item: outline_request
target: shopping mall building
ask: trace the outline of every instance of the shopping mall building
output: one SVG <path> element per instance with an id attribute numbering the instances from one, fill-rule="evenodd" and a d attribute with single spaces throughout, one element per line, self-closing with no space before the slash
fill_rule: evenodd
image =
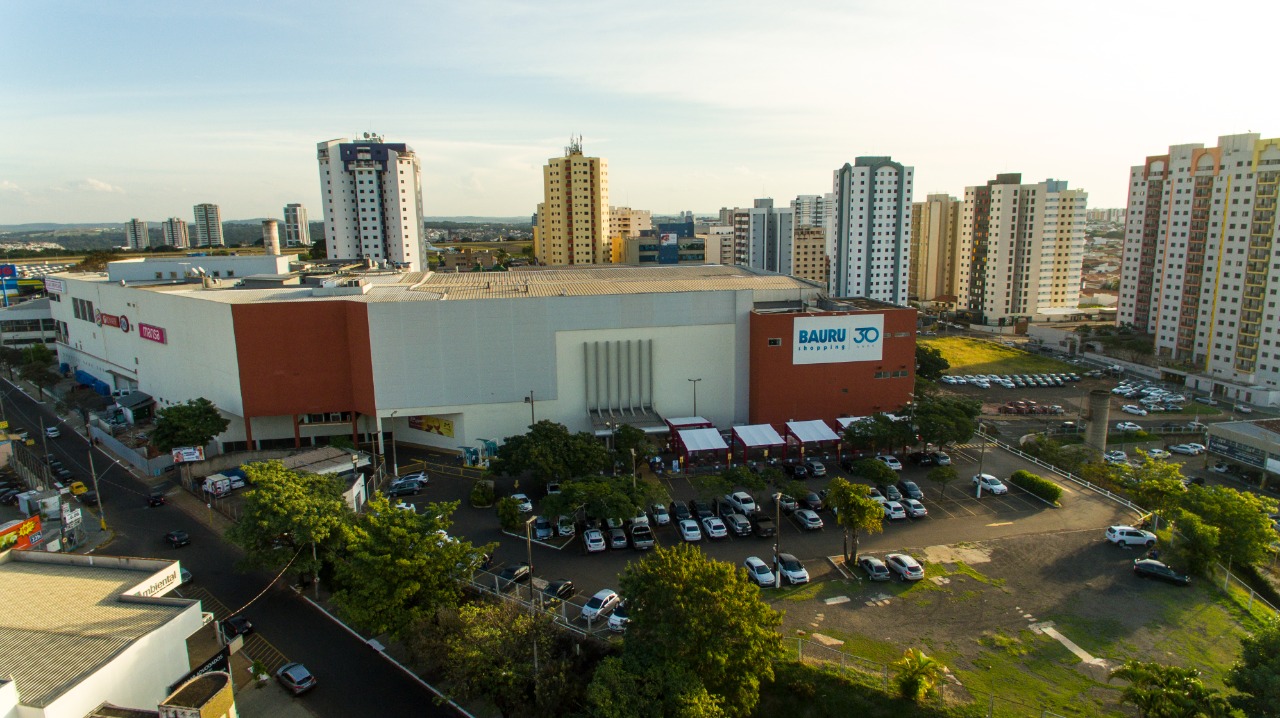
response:
<path id="1" fill-rule="evenodd" d="M 736 266 L 533 268 L 520 271 L 476 273 L 390 272 L 362 267 L 290 266 L 290 256 L 190 256 L 110 262 L 105 273 L 59 273 L 45 280 L 58 333 L 57 348 L 63 371 L 103 394 L 129 394 L 127 404 L 137 416 L 198 397 L 208 397 L 232 422 L 216 442 L 223 450 L 307 446 L 334 434 L 455 450 L 525 432 L 531 420 L 553 419 L 576 431 L 607 433 L 622 423 L 665 432 L 667 418 L 701 415 L 717 427 L 845 417 L 899 409 L 909 401 L 914 379 L 915 310 L 859 299 L 827 299 L 823 288 L 807 281 Z"/>

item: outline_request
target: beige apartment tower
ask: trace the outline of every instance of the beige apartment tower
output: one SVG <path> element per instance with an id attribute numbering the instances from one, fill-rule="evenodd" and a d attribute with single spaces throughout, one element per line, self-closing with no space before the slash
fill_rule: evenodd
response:
<path id="1" fill-rule="evenodd" d="M 802 225 L 794 228 L 792 255 L 792 276 L 824 285 L 828 282 L 829 260 L 826 250 L 826 232 L 824 227 L 818 226 Z"/>
<path id="2" fill-rule="evenodd" d="M 610 221 L 607 160 L 583 156 L 581 136 L 572 140 L 566 148 L 564 157 L 552 158 L 544 168 L 544 202 L 538 205 L 537 222 L 534 228 L 534 252 L 540 264 L 553 266 L 606 264 L 611 262 Z"/>
<path id="3" fill-rule="evenodd" d="M 921 302 L 950 304 L 955 302 L 956 291 L 956 274 L 958 257 L 960 201 L 945 194 L 929 194 L 925 202 L 915 203 L 912 218 L 909 277 L 909 297 Z"/>

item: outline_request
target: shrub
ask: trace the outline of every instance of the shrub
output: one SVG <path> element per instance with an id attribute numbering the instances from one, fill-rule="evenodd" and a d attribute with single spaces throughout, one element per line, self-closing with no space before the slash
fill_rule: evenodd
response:
<path id="1" fill-rule="evenodd" d="M 486 480 L 481 480 L 476 483 L 471 492 L 470 497 L 471 504 L 475 507 L 480 508 L 491 506 L 495 499 L 495 489 L 492 481 Z"/>
<path id="2" fill-rule="evenodd" d="M 503 529 L 507 531 L 517 531 L 523 524 L 519 508 L 519 502 L 515 499 L 509 496 L 501 498 L 497 502 L 497 513 L 500 524 Z"/>
<path id="3" fill-rule="evenodd" d="M 1062 493 L 1061 487 L 1049 480 L 1024 470 L 1020 470 L 1013 473 L 1010 479 L 1011 483 L 1056 506 Z"/>

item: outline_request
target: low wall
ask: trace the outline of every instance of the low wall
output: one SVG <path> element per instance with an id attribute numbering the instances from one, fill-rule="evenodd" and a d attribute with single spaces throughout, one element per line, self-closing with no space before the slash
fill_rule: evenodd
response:
<path id="1" fill-rule="evenodd" d="M 297 449 L 278 449 L 274 450 L 261 450 L 237 452 L 215 456 L 200 462 L 189 462 L 189 469 L 192 476 L 202 477 L 239 467 L 243 464 L 284 458 L 302 452 Z"/>
<path id="2" fill-rule="evenodd" d="M 1127 361 L 1089 351 L 1086 351 L 1081 354 L 1086 359 L 1093 361 L 1122 367 L 1127 372 L 1129 372 L 1153 379 L 1160 379 L 1161 375 L 1161 371 L 1156 367 L 1146 365 Z"/>

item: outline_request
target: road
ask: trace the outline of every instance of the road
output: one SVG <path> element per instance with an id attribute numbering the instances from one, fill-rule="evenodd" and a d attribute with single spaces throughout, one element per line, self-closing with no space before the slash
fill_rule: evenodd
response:
<path id="1" fill-rule="evenodd" d="M 247 605 L 243 612 L 265 640 L 290 660 L 302 662 L 318 676 L 318 688 L 299 698 L 311 712 L 326 718 L 338 718 L 375 712 L 381 716 L 455 716 L 453 709 L 437 706 L 430 691 L 391 665 L 374 651 L 264 572 L 241 573 L 234 568 L 239 553 L 204 522 L 172 505 L 149 509 L 144 499 L 154 485 L 178 492 L 182 490 L 159 478 L 144 482 L 118 466 L 105 454 L 94 448 L 92 461 L 99 474 L 100 493 L 107 521 L 116 538 L 97 553 L 179 560 L 194 576 L 195 594 L 206 593 L 233 611 Z M 29 429 L 37 444 L 41 417 L 47 426 L 59 422 L 49 406 L 37 403 L 4 381 L 4 411 L 11 424 Z M 48 440 L 48 449 L 82 481 L 91 485 L 88 442 L 68 425 L 62 425 L 62 437 Z M 189 532 L 191 545 L 173 550 L 162 541 L 165 532 L 178 529 Z M 87 516 L 84 525 L 88 531 L 99 531 L 96 519 Z"/>

